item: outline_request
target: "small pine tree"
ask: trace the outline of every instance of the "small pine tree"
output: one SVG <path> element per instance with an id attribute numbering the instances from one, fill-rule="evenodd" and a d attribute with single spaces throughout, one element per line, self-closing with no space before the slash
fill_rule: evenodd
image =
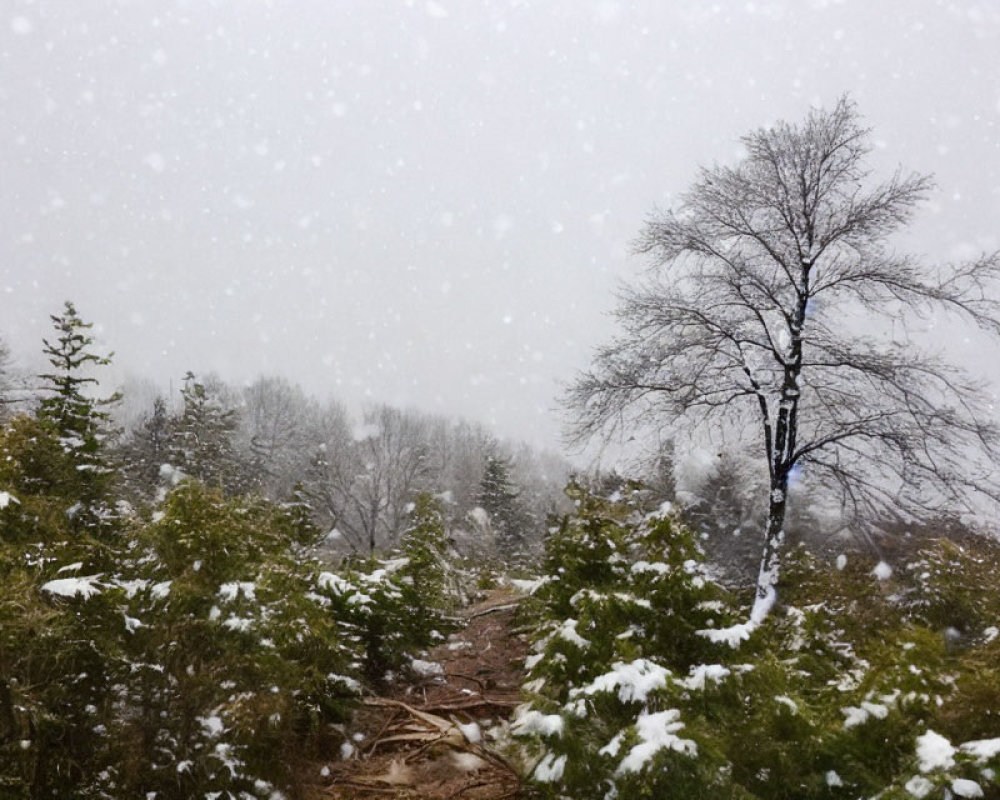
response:
<path id="1" fill-rule="evenodd" d="M 168 412 L 164 397 L 157 397 L 154 401 L 152 410 L 137 429 L 133 431 L 121 448 L 119 455 L 122 464 L 124 482 L 129 498 L 148 502 L 154 498 L 159 479 L 161 466 L 170 461 L 170 445 L 173 422 Z"/>
<path id="2" fill-rule="evenodd" d="M 220 488 L 229 494 L 239 493 L 245 482 L 234 440 L 238 420 L 234 409 L 224 407 L 223 403 L 191 372 L 187 372 L 181 392 L 184 404 L 182 415 L 174 427 L 170 449 L 172 463 L 188 475 L 216 488 Z"/>
<path id="3" fill-rule="evenodd" d="M 107 534 L 118 529 L 107 518 L 81 510 L 77 451 L 66 449 L 53 425 L 23 414 L 0 427 L 0 482 L 5 496 L 0 506 L 0 797 L 95 797 L 80 789 L 87 767 L 99 771 L 106 761 L 108 712 L 113 708 L 122 617 L 107 578 L 123 562 L 122 541 Z M 100 524 L 80 525 L 82 519 Z"/>
<path id="4" fill-rule="evenodd" d="M 63 314 L 50 316 L 58 336 L 53 343 L 44 338 L 44 351 L 54 370 L 39 376 L 45 384 L 46 395 L 41 400 L 38 412 L 38 419 L 57 436 L 65 452 L 70 456 L 76 471 L 75 485 L 64 487 L 66 497 L 75 495 L 84 511 L 93 511 L 107 496 L 113 476 L 113 470 L 109 461 L 105 443 L 111 432 L 109 407 L 121 399 L 117 392 L 106 398 L 88 396 L 87 389 L 99 385 L 99 380 L 88 373 L 89 368 L 110 365 L 110 356 L 100 356 L 92 351 L 93 338 L 87 333 L 93 324 L 82 321 L 71 301 L 66 301 Z"/>
<path id="5" fill-rule="evenodd" d="M 496 543 L 500 554 L 508 558 L 516 558 L 523 555 L 525 540 L 524 530 L 525 516 L 519 502 L 520 491 L 514 486 L 510 478 L 510 463 L 493 453 L 487 456 L 477 500 L 479 506 L 487 512 L 496 538 Z"/>
<path id="6" fill-rule="evenodd" d="M 446 605 L 447 566 L 446 562 L 447 538 L 441 501 L 429 493 L 421 493 L 416 498 L 409 516 L 408 525 L 401 539 L 401 548 L 404 555 L 409 559 L 407 564 L 401 571 L 401 575 L 408 586 L 408 598 L 415 609 L 421 612 L 443 609 Z"/>
<path id="7" fill-rule="evenodd" d="M 314 512 L 308 496 L 301 482 L 297 482 L 294 486 L 290 498 L 278 505 L 284 520 L 291 532 L 291 538 L 299 547 L 307 548 L 316 546 L 321 541 L 320 531 L 314 521 Z"/>

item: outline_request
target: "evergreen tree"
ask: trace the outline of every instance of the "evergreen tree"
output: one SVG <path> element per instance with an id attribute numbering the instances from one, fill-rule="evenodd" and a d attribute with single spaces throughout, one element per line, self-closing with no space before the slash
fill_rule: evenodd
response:
<path id="1" fill-rule="evenodd" d="M 54 433 L 75 467 L 75 478 L 62 489 L 66 496 L 75 496 L 82 510 L 94 512 L 107 495 L 113 475 L 104 444 L 111 431 L 109 407 L 121 399 L 117 393 L 105 398 L 95 398 L 87 393 L 88 388 L 99 385 L 99 380 L 89 373 L 89 368 L 110 365 L 110 356 L 100 356 L 91 349 L 93 339 L 88 332 L 93 324 L 82 321 L 71 301 L 66 301 L 63 314 L 50 316 L 58 336 L 52 343 L 44 338 L 44 352 L 52 366 L 52 371 L 39 376 L 45 384 L 45 395 L 39 404 L 38 419 Z"/>
<path id="2" fill-rule="evenodd" d="M 414 504 L 409 516 L 408 525 L 401 538 L 401 550 L 409 560 L 399 573 L 408 587 L 404 593 L 417 614 L 417 618 L 426 620 L 428 624 L 434 622 L 432 612 L 441 610 L 446 606 L 447 588 L 447 564 L 445 559 L 447 548 L 447 538 L 443 511 L 440 500 L 430 493 L 422 492 L 416 496 Z"/>
<path id="3" fill-rule="evenodd" d="M 120 452 L 120 458 L 122 462 L 124 482 L 130 498 L 149 502 L 154 498 L 162 465 L 170 461 L 172 432 L 175 422 L 170 416 L 164 397 L 157 397 L 154 401 L 152 410 L 124 444 Z"/>
<path id="4" fill-rule="evenodd" d="M 696 480 L 691 490 L 693 496 L 681 513 L 684 521 L 701 536 L 701 542 L 711 562 L 723 568 L 730 580 L 742 585 L 754 583 L 759 557 L 759 540 L 764 529 L 766 509 L 761 502 L 760 477 L 754 473 L 754 464 L 726 450 L 718 454 L 707 471 Z"/>
<path id="5" fill-rule="evenodd" d="M 186 474 L 216 488 L 220 488 L 230 494 L 239 493 L 248 482 L 235 447 L 235 434 L 238 422 L 236 410 L 225 407 L 218 397 L 191 373 L 187 372 L 181 392 L 184 403 L 183 412 L 174 429 L 170 448 L 171 462 Z"/>
<path id="6" fill-rule="evenodd" d="M 515 558 L 522 555 L 525 542 L 525 515 L 519 501 L 520 492 L 513 484 L 510 477 L 510 463 L 494 453 L 487 456 L 479 491 L 478 504 L 488 513 L 494 533 L 498 550 L 504 557 Z"/>

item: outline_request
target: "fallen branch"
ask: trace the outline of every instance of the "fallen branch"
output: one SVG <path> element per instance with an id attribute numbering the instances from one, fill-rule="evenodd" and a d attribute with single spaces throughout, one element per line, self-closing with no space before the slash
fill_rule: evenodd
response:
<path id="1" fill-rule="evenodd" d="M 448 711 L 461 711 L 488 706 L 503 708 L 515 708 L 523 702 L 519 699 L 512 699 L 490 698 L 483 696 L 478 699 L 470 699 L 464 702 L 448 703 L 441 703 L 426 705 L 421 709 L 429 712 Z"/>
<path id="2" fill-rule="evenodd" d="M 519 601 L 514 601 L 516 602 L 495 606 L 471 613 L 466 618 L 466 620 L 471 622 L 472 620 L 498 612 L 516 610 L 519 605 Z"/>
<path id="3" fill-rule="evenodd" d="M 514 767 L 501 756 L 481 744 L 469 742 L 465 735 L 455 722 L 414 707 L 401 701 L 376 697 L 362 700 L 365 705 L 399 708 L 408 712 L 412 717 L 428 726 L 429 730 L 419 731 L 407 726 L 408 730 L 382 739 L 372 745 L 373 749 L 380 744 L 396 742 L 423 742 L 423 749 L 432 744 L 439 743 L 457 750 L 471 753 L 480 757 L 507 772 L 519 780 L 518 774 Z"/>
<path id="4" fill-rule="evenodd" d="M 484 691 L 488 688 L 483 681 L 473 676 L 455 672 L 446 671 L 445 676 L 449 678 L 456 678 L 474 683 L 482 690 Z"/>

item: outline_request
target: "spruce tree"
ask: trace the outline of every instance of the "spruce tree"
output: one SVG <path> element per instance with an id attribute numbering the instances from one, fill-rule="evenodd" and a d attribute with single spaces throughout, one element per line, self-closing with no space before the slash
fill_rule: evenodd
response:
<path id="1" fill-rule="evenodd" d="M 230 494 L 239 493 L 247 482 L 236 451 L 234 439 L 238 421 L 235 410 L 224 406 L 220 399 L 189 371 L 185 376 L 181 392 L 184 403 L 182 415 L 174 429 L 171 445 L 171 462 L 188 475 L 216 488 L 220 488 Z"/>
<path id="2" fill-rule="evenodd" d="M 106 498 L 113 473 L 104 444 L 111 432 L 109 407 L 121 399 L 117 392 L 106 398 L 95 398 L 86 391 L 100 383 L 90 372 L 91 368 L 111 364 L 110 356 L 101 356 L 92 351 L 93 338 L 88 333 L 93 324 L 82 321 L 71 301 L 66 301 L 63 314 L 50 316 L 57 335 L 53 342 L 43 338 L 44 352 L 52 366 L 52 371 L 39 376 L 44 383 L 44 395 L 38 408 L 38 419 L 56 436 L 75 467 L 76 476 L 72 486 L 64 487 L 66 496 L 75 496 L 83 508 L 92 508 Z"/>
<path id="3" fill-rule="evenodd" d="M 418 612 L 418 617 L 433 622 L 430 612 L 443 609 L 446 605 L 447 589 L 447 569 L 446 555 L 448 542 L 442 505 L 438 498 L 426 491 L 417 495 L 409 515 L 407 527 L 401 538 L 401 550 L 408 560 L 400 575 L 408 581 L 407 599 Z"/>
<path id="4" fill-rule="evenodd" d="M 159 482 L 161 466 L 170 461 L 172 430 L 176 423 L 168 411 L 166 401 L 163 397 L 155 397 L 152 410 L 131 434 L 120 450 L 120 458 L 122 462 L 124 483 L 130 499 L 148 502 L 154 498 Z"/>
<path id="5" fill-rule="evenodd" d="M 53 370 L 41 376 L 44 392 L 36 416 L 20 415 L 0 427 L 0 486 L 9 491 L 6 507 L 0 510 L 0 735 L 0 796 L 33 798 L 109 796 L 93 790 L 88 773 L 102 773 L 109 760 L 109 724 L 123 674 L 120 652 L 123 618 L 114 581 L 128 558 L 127 543 L 113 508 L 112 481 L 114 474 L 105 445 L 110 428 L 107 407 L 119 397 L 95 398 L 90 390 L 99 383 L 89 370 L 110 363 L 108 358 L 94 354 L 88 325 L 68 301 L 62 314 L 51 316 L 57 335 L 43 347 Z"/>
<path id="6" fill-rule="evenodd" d="M 487 512 L 495 535 L 497 547 L 501 554 L 508 558 L 515 558 L 523 554 L 525 517 L 519 501 L 520 492 L 511 481 L 509 461 L 495 454 L 491 454 L 487 456 L 477 500 L 479 506 Z"/>

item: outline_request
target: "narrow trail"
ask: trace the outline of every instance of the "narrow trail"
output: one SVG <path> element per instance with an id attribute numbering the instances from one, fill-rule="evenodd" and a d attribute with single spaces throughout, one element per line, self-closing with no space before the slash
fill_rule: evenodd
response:
<path id="1" fill-rule="evenodd" d="M 329 761 L 310 764 L 304 779 L 307 800 L 365 800 L 393 798 L 426 798 L 430 800 L 516 800 L 522 797 L 520 779 L 510 764 L 493 748 L 494 740 L 506 730 L 506 721 L 519 703 L 526 643 L 512 630 L 518 597 L 506 590 L 494 590 L 487 599 L 462 611 L 465 626 L 451 635 L 446 643 L 431 650 L 427 660 L 441 669 L 410 683 L 392 687 L 385 697 L 365 698 L 350 727 L 354 751 L 346 760 L 340 753 L 331 753 Z"/>

